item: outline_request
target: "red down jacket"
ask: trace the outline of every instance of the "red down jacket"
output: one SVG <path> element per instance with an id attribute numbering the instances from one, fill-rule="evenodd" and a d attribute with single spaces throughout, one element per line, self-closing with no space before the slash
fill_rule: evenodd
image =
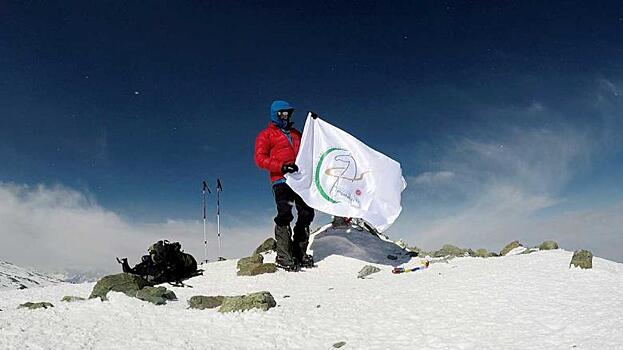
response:
<path id="1" fill-rule="evenodd" d="M 301 133 L 297 130 L 291 127 L 290 132 L 292 143 L 291 145 L 285 134 L 275 125 L 271 122 L 268 127 L 260 132 L 256 138 L 255 147 L 255 161 L 257 166 L 269 171 L 271 182 L 281 179 L 284 175 L 281 171 L 281 166 L 285 163 L 294 163 L 299 150 L 301 138 Z"/>

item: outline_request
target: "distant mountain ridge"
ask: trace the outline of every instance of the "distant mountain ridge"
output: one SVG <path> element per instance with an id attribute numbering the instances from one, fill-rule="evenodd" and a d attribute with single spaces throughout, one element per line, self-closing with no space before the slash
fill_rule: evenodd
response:
<path id="1" fill-rule="evenodd" d="M 31 271 L 8 262 L 0 261 L 0 290 L 19 289 L 23 289 L 51 285 L 63 282 L 58 279 L 39 273 Z"/>

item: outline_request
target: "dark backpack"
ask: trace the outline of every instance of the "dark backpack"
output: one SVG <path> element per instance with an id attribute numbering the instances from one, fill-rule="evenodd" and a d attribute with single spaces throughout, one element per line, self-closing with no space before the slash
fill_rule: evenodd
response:
<path id="1" fill-rule="evenodd" d="M 148 250 L 149 254 L 142 257 L 142 261 L 131 269 L 127 263 L 127 259 L 124 259 L 122 263 L 123 272 L 132 273 L 142 277 L 152 284 L 158 284 L 167 282 L 180 284 L 184 280 L 202 274 L 202 270 L 197 270 L 197 263 L 194 257 L 188 253 L 184 253 L 179 242 L 172 243 L 167 240 L 161 240 L 151 245 Z"/>

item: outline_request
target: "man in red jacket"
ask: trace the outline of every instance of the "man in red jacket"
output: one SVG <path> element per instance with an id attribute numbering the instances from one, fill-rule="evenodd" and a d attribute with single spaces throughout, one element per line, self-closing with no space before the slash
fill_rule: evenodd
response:
<path id="1" fill-rule="evenodd" d="M 277 214 L 275 218 L 276 260 L 276 264 L 288 270 L 298 271 L 300 267 L 314 267 L 313 256 L 306 254 L 309 240 L 309 227 L 314 217 L 314 210 L 305 203 L 285 182 L 284 174 L 297 172 L 298 168 L 295 162 L 301 139 L 301 133 L 292 126 L 291 119 L 294 109 L 288 102 L 277 100 L 271 104 L 271 121 L 266 129 L 262 130 L 257 136 L 255 144 L 255 161 L 258 167 L 265 169 L 269 171 L 274 196 L 277 208 Z M 293 203 L 296 205 L 298 217 L 294 229 L 293 238 L 290 224 L 294 218 L 292 214 Z"/>

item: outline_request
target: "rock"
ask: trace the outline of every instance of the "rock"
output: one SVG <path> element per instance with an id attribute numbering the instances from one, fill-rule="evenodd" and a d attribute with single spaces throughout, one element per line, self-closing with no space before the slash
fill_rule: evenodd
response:
<path id="1" fill-rule="evenodd" d="M 406 248 L 410 251 L 410 256 L 415 257 L 415 256 L 424 257 L 431 254 L 416 246 Z"/>
<path id="2" fill-rule="evenodd" d="M 248 269 L 249 264 L 250 265 L 255 265 L 264 263 L 263 262 L 263 256 L 259 254 L 256 254 L 251 256 L 242 258 L 237 262 L 237 268 L 240 270 L 244 269 Z"/>
<path id="3" fill-rule="evenodd" d="M 477 249 L 474 253 L 476 257 L 480 257 L 484 258 L 493 257 L 497 256 L 497 254 L 488 251 L 487 249 L 481 248 L 482 249 Z"/>
<path id="4" fill-rule="evenodd" d="M 30 302 L 25 302 L 27 303 L 21 304 L 17 307 L 19 308 L 36 309 L 42 308 L 46 309 L 49 308 L 54 307 L 53 304 L 52 304 L 48 302 L 38 302 L 34 303 Z"/>
<path id="5" fill-rule="evenodd" d="M 61 300 L 61 301 L 66 302 L 71 302 L 82 301 L 86 300 L 85 298 L 74 296 L 64 296 Z"/>
<path id="6" fill-rule="evenodd" d="M 399 246 L 400 248 L 405 249 L 407 248 L 407 244 L 401 239 L 400 239 L 396 241 L 395 240 L 395 244 Z"/>
<path id="7" fill-rule="evenodd" d="M 529 254 L 539 251 L 539 249 L 537 248 L 528 248 L 526 249 L 520 253 L 518 253 L 522 255 Z"/>
<path id="8" fill-rule="evenodd" d="M 433 257 L 444 257 L 448 256 L 452 257 L 473 256 L 474 252 L 470 249 L 462 249 L 452 245 L 448 244 L 446 244 L 439 250 L 433 253 Z"/>
<path id="9" fill-rule="evenodd" d="M 272 295 L 268 291 L 263 291 L 241 296 L 236 296 L 226 297 L 218 311 L 222 313 L 238 311 L 244 311 L 254 309 L 259 309 L 265 311 L 277 305 Z"/>
<path id="10" fill-rule="evenodd" d="M 554 241 L 548 240 L 549 241 L 545 241 L 538 246 L 539 249 L 542 250 L 548 250 L 559 249 L 559 247 L 558 243 Z"/>
<path id="11" fill-rule="evenodd" d="M 505 255 L 512 250 L 518 247 L 519 247 L 523 246 L 518 242 L 520 241 L 516 240 L 506 245 L 500 252 L 500 256 L 504 256 Z"/>
<path id="12" fill-rule="evenodd" d="M 341 341 L 339 342 L 338 342 L 334 344 L 333 345 L 334 348 L 340 348 L 344 346 L 345 344 L 346 346 L 346 342 L 345 341 Z"/>
<path id="13" fill-rule="evenodd" d="M 253 255 L 257 255 L 261 253 L 271 251 L 275 251 L 276 249 L 276 243 L 275 239 L 271 237 L 272 238 L 267 238 L 264 242 L 257 247 L 253 253 Z"/>
<path id="14" fill-rule="evenodd" d="M 360 270 L 357 277 L 362 279 L 365 278 L 365 277 L 378 272 L 382 270 L 381 269 L 377 267 L 370 265 L 366 265 Z"/>
<path id="15" fill-rule="evenodd" d="M 224 296 L 208 296 L 198 295 L 192 297 L 188 300 L 189 308 L 202 310 L 205 309 L 210 309 L 215 308 L 221 306 L 225 298 Z"/>
<path id="16" fill-rule="evenodd" d="M 264 264 L 246 265 L 244 269 L 240 269 L 237 273 L 238 276 L 253 276 L 266 273 L 273 273 L 277 271 L 276 264 L 272 263 L 262 263 Z"/>
<path id="17" fill-rule="evenodd" d="M 175 293 L 163 286 L 157 287 L 147 286 L 136 292 L 135 297 L 141 300 L 145 301 L 150 302 L 156 305 L 161 305 L 166 304 L 166 300 L 177 300 Z"/>
<path id="18" fill-rule="evenodd" d="M 387 259 L 392 260 L 397 260 L 397 256 L 389 254 L 388 256 L 387 254 Z"/>
<path id="19" fill-rule="evenodd" d="M 138 291 L 143 288 L 151 285 L 148 281 L 136 275 L 125 273 L 106 276 L 100 279 L 95 285 L 89 298 L 94 298 L 99 297 L 102 301 L 107 300 L 106 296 L 109 291 L 121 292 L 131 297 L 135 297 Z"/>
<path id="20" fill-rule="evenodd" d="M 592 260 L 593 256 L 591 252 L 587 250 L 578 250 L 574 252 L 574 253 L 570 263 L 570 268 L 572 266 L 571 265 L 584 269 L 591 269 L 592 267 Z"/>

